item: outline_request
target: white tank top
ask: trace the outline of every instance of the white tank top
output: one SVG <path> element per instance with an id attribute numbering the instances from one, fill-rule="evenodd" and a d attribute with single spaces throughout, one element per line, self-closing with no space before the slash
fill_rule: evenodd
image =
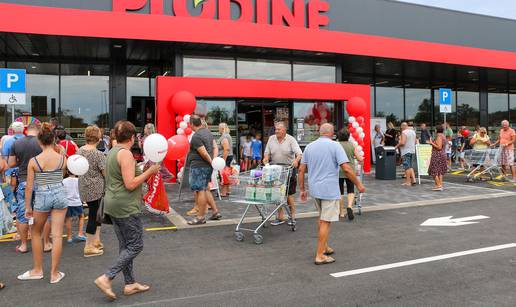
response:
<path id="1" fill-rule="evenodd" d="M 414 154 L 415 152 L 416 138 L 416 134 L 414 130 L 410 128 L 406 129 L 401 133 L 406 136 L 406 141 L 404 145 L 399 147 L 401 148 L 400 149 L 401 155 L 406 155 L 404 154 L 410 153 Z"/>

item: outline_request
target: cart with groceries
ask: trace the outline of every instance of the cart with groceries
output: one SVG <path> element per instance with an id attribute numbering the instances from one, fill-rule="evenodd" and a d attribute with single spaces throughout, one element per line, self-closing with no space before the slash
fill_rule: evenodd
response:
<path id="1" fill-rule="evenodd" d="M 264 165 L 266 166 L 237 174 L 231 177 L 233 187 L 230 196 L 230 201 L 234 203 L 244 204 L 245 208 L 235 230 L 234 234 L 237 241 L 243 241 L 245 238 L 244 232 L 251 232 L 255 243 L 258 244 L 263 244 L 263 237 L 260 233 L 261 229 L 266 227 L 266 225 L 275 215 L 280 208 L 283 208 L 287 214 L 290 226 L 292 231 L 297 230 L 294 222 L 287 201 L 287 193 L 289 189 L 289 179 L 293 172 L 293 167 L 284 165 Z M 243 227 L 244 221 L 248 216 L 254 207 L 257 211 L 262 221 L 255 229 Z"/>

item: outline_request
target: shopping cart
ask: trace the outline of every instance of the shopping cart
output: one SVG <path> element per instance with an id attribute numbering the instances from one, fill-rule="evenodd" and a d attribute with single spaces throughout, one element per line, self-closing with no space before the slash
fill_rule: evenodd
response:
<path id="1" fill-rule="evenodd" d="M 472 169 L 468 175 L 466 180 L 469 182 L 473 182 L 477 180 L 481 180 L 487 177 L 487 180 L 492 180 L 498 176 L 503 174 L 499 161 L 500 162 L 501 148 L 490 148 L 482 150 L 465 150 L 465 161 Z"/>
<path id="2" fill-rule="evenodd" d="M 293 172 L 292 166 L 276 165 L 271 165 L 238 174 L 231 178 L 234 184 L 229 201 L 246 205 L 245 209 L 235 230 L 235 237 L 237 241 L 243 241 L 245 237 L 243 231 L 253 232 L 254 243 L 259 244 L 263 243 L 263 237 L 260 233 L 261 229 L 266 227 L 266 223 L 273 217 L 280 208 L 284 208 L 288 216 L 292 231 L 297 230 L 287 203 L 287 192 L 289 188 L 289 179 Z M 255 229 L 245 228 L 242 226 L 252 207 L 257 210 L 261 218 L 261 222 Z"/>

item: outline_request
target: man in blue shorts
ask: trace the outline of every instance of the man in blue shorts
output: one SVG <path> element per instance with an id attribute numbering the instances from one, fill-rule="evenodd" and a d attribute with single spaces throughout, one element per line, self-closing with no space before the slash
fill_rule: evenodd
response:
<path id="1" fill-rule="evenodd" d="M 27 168 L 30 160 L 40 154 L 42 151 L 37 138 L 39 131 L 39 126 L 36 124 L 29 124 L 26 137 L 16 140 L 12 145 L 10 150 L 8 163 L 10 168 L 18 167 L 18 184 L 16 192 L 17 205 L 15 210 L 17 222 L 17 229 L 20 236 L 21 243 L 16 249 L 21 253 L 26 253 L 28 250 L 27 244 L 28 230 L 29 229 L 28 220 L 25 216 L 25 190 L 27 178 Z"/>

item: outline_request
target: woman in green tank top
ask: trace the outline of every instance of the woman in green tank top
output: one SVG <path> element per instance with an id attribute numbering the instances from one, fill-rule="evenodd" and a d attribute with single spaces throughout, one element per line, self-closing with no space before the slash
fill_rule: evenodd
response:
<path id="1" fill-rule="evenodd" d="M 347 194 L 347 203 L 346 212 L 349 220 L 353 220 L 354 216 L 352 207 L 354 202 L 355 195 L 354 190 L 354 184 L 347 178 L 346 178 L 344 173 L 341 169 L 339 172 L 339 184 L 341 193 L 340 210 L 340 217 L 345 218 L 344 207 L 345 200 L 344 195 L 344 185 L 345 183 Z M 349 140 L 350 135 L 348 130 L 345 127 L 338 132 L 338 138 L 339 142 L 343 148 L 349 160 L 349 164 L 353 170 L 355 167 L 355 160 L 360 161 L 358 157 L 355 152 L 355 147 Z"/>
<path id="2" fill-rule="evenodd" d="M 125 281 L 124 295 L 129 295 L 150 290 L 149 286 L 140 284 L 135 281 L 132 270 L 133 259 L 143 250 L 143 228 L 139 215 L 141 211 L 142 197 L 141 185 L 150 177 L 159 172 L 160 165 L 153 165 L 143 174 L 137 166 L 130 149 L 134 143 L 136 130 L 134 125 L 126 120 L 117 123 L 114 129 L 117 145 L 111 149 L 107 157 L 106 170 L 106 191 L 104 199 L 104 211 L 112 220 L 115 233 L 119 241 L 120 251 L 117 262 L 104 274 L 96 279 L 95 283 L 99 289 L 111 299 L 117 299 L 112 289 L 112 281 L 118 273 L 123 272 Z"/>

